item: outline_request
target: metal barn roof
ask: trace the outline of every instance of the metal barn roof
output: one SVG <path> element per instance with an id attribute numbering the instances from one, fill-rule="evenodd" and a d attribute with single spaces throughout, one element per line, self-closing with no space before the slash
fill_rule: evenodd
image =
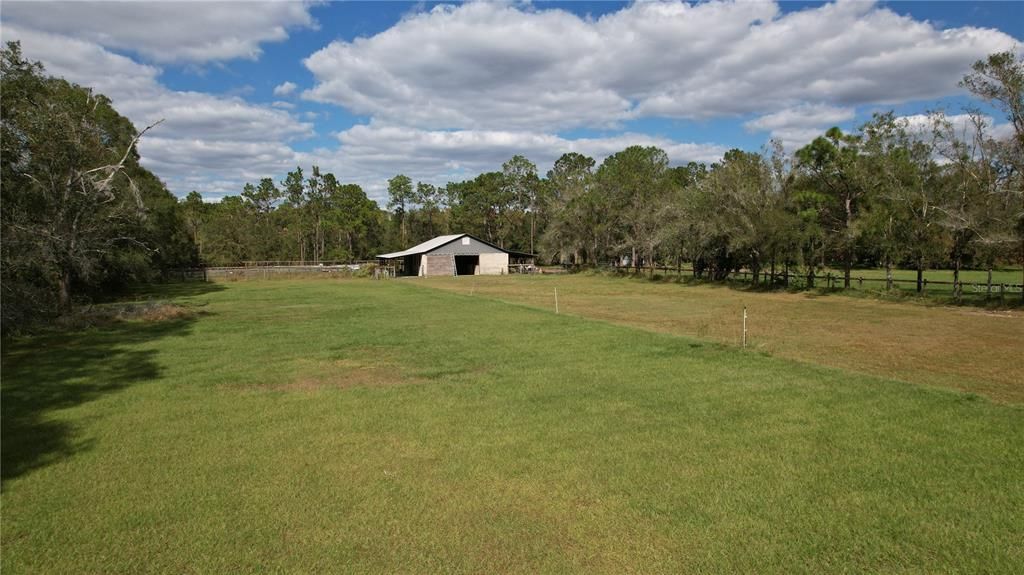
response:
<path id="1" fill-rule="evenodd" d="M 377 257 L 381 259 L 389 259 L 425 253 L 442 246 L 450 242 L 469 234 L 464 234 L 445 235 L 439 236 L 402 251 L 378 255 Z"/>
<path id="2" fill-rule="evenodd" d="M 444 235 L 436 237 L 412 247 L 402 251 L 378 255 L 377 258 L 382 259 L 392 259 L 407 256 L 427 253 L 457 240 L 467 236 L 478 242 L 485 244 L 508 254 L 513 257 L 537 257 L 532 254 L 505 249 L 467 233 Z"/>

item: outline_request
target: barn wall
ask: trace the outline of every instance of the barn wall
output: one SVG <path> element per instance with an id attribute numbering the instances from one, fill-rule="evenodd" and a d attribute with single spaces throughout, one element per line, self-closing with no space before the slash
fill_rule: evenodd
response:
<path id="1" fill-rule="evenodd" d="M 499 275 L 508 273 L 508 268 L 509 258 L 507 253 L 499 252 L 501 253 L 484 253 L 480 254 L 479 267 L 479 275 Z"/>
<path id="2" fill-rule="evenodd" d="M 491 253 L 505 253 L 498 249 L 468 236 L 459 239 L 437 248 L 427 253 L 432 255 L 439 254 L 466 255 L 471 255 Z M 469 239 L 468 245 L 463 245 L 463 239 Z"/>
<path id="3" fill-rule="evenodd" d="M 453 258 L 449 255 L 423 255 L 423 264 L 426 276 L 453 276 L 455 273 Z"/>

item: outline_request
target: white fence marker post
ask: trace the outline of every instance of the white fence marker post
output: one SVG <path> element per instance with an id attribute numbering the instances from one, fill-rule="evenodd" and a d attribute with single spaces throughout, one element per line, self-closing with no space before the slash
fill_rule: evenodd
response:
<path id="1" fill-rule="evenodd" d="M 555 306 L 555 313 L 558 314 L 559 312 L 558 299 L 557 288 L 558 287 L 554 288 Z"/>
<path id="2" fill-rule="evenodd" d="M 747 309 L 745 305 L 743 309 L 742 326 L 742 347 L 745 348 L 747 339 Z"/>

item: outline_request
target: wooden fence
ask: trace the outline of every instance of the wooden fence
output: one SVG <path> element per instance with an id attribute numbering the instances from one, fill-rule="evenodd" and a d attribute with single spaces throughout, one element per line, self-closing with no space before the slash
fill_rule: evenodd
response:
<path id="1" fill-rule="evenodd" d="M 365 263 L 286 265 L 246 265 L 180 269 L 171 271 L 165 274 L 166 279 L 174 281 L 208 281 L 218 279 L 266 279 L 290 275 L 300 275 L 325 274 L 341 276 L 350 276 L 356 274 L 365 267 Z"/>
<path id="2" fill-rule="evenodd" d="M 1015 296 L 1024 300 L 1024 284 L 932 280 L 922 278 L 922 293 L 942 293 L 954 295 L 958 285 L 963 296 L 979 297 L 983 296 L 987 299 L 997 298 L 1002 301 Z M 843 274 L 828 273 L 821 275 L 796 274 L 784 272 L 761 271 L 758 275 L 759 285 L 800 289 L 808 289 L 808 279 L 812 277 L 815 288 L 840 291 L 845 289 Z M 905 290 L 917 291 L 917 279 L 877 278 L 850 275 L 850 289 L 862 289 L 875 287 L 879 290 L 894 288 Z M 695 269 L 678 266 L 655 266 L 642 268 L 637 273 L 676 275 L 681 277 L 687 274 L 696 279 Z M 753 284 L 754 276 L 752 271 L 742 270 L 737 272 L 731 272 L 723 282 L 739 281 Z M 625 272 L 636 270 L 633 268 L 611 266 L 615 271 Z"/>

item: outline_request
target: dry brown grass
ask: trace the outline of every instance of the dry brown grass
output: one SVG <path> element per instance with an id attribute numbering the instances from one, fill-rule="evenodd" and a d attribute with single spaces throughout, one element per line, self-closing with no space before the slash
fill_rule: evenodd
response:
<path id="1" fill-rule="evenodd" d="M 194 316 L 194 312 L 186 307 L 171 303 L 159 301 L 107 304 L 80 308 L 71 313 L 57 319 L 55 323 L 59 329 L 82 329 L 91 327 L 104 326 L 124 321 L 137 321 L 156 322 L 190 318 Z"/>
<path id="2" fill-rule="evenodd" d="M 392 368 L 379 366 L 364 365 L 344 360 L 339 360 L 322 367 L 312 375 L 306 374 L 290 382 L 271 387 L 280 391 L 303 391 L 310 392 L 325 388 L 347 388 L 361 386 L 372 386 L 372 387 L 410 383 L 410 378 L 399 374 Z"/>
<path id="3" fill-rule="evenodd" d="M 407 373 L 393 362 L 382 359 L 379 348 L 357 348 L 348 352 L 350 357 L 339 359 L 318 361 L 306 359 L 297 360 L 294 372 L 302 374 L 288 382 L 266 386 L 266 388 L 278 391 L 303 392 L 313 392 L 328 388 L 376 387 L 422 383 L 424 380 Z"/>
<path id="4" fill-rule="evenodd" d="M 649 330 L 705 339 L 732 345 L 740 344 L 742 308 L 748 307 L 748 348 L 778 356 L 927 385 L 940 386 L 982 394 L 995 400 L 1016 403 L 1024 402 L 1024 311 L 986 311 L 974 308 L 942 307 L 830 295 L 752 292 L 710 285 L 687 286 L 642 280 L 573 275 L 439 278 L 421 279 L 422 285 L 470 294 L 502 300 L 554 310 L 554 288 L 558 289 L 560 312 Z"/>

